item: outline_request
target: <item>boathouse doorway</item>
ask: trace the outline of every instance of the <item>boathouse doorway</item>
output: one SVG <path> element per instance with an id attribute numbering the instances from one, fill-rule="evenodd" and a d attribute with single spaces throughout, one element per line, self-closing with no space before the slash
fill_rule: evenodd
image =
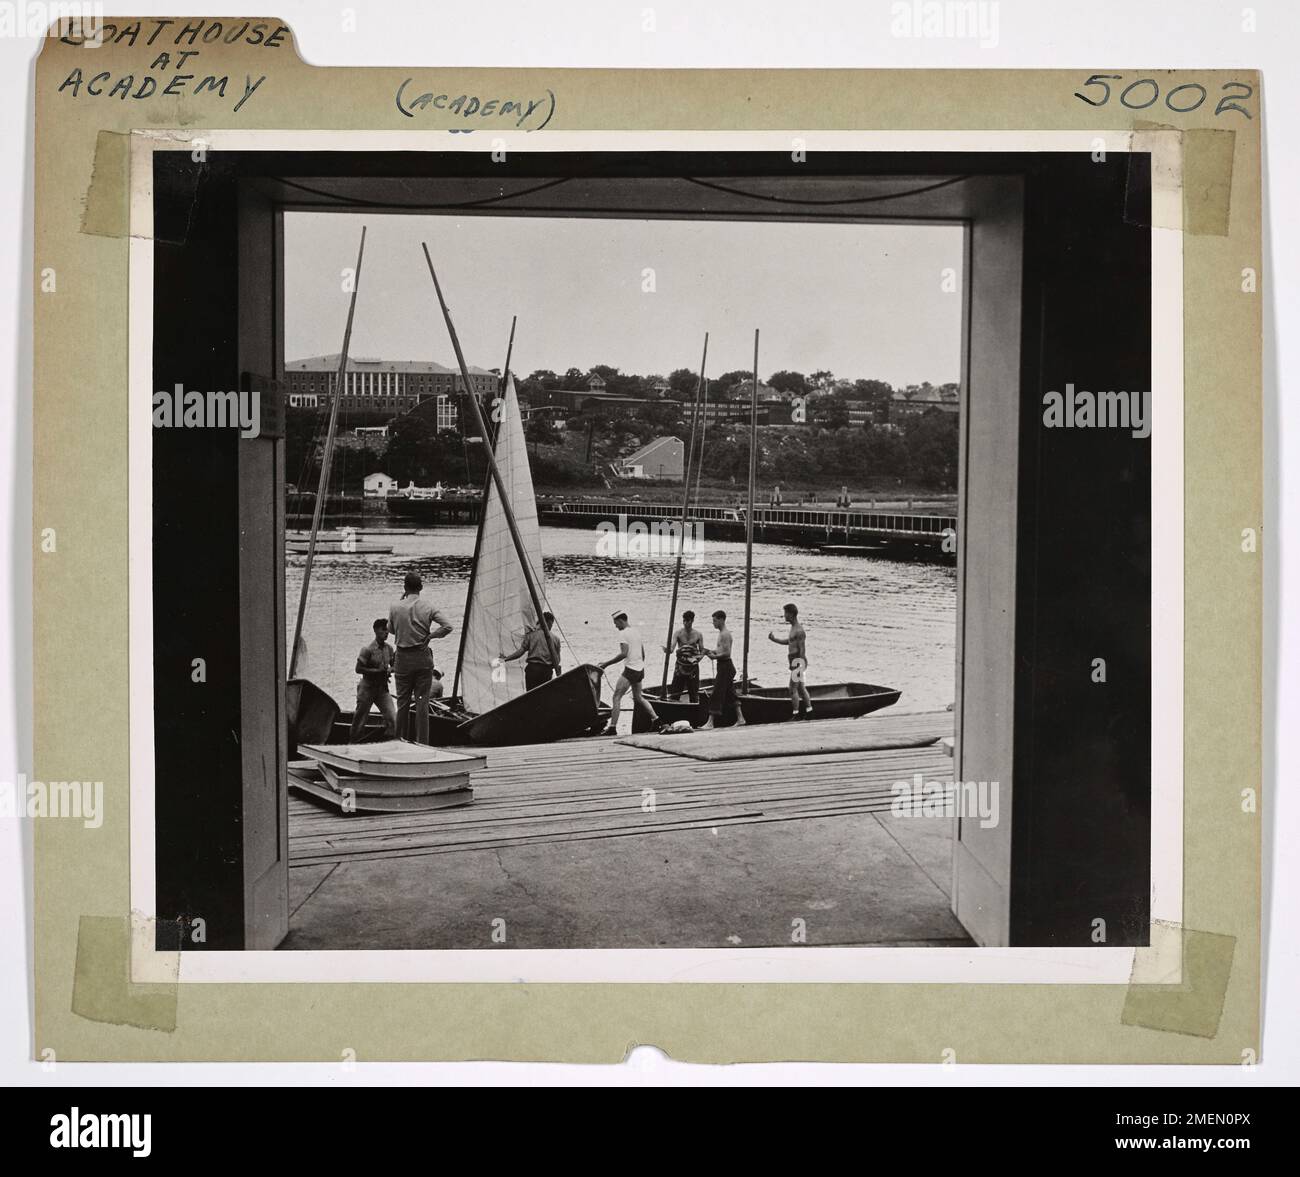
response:
<path id="1" fill-rule="evenodd" d="M 699 219 L 827 219 L 848 223 L 943 223 L 963 226 L 966 246 L 959 490 L 955 780 L 999 782 L 999 823 L 956 820 L 952 909 L 977 945 L 1085 945 L 1094 919 L 1110 917 L 1111 944 L 1145 943 L 1149 900 L 1150 678 L 1149 456 L 1099 435 L 1082 455 L 1040 430 L 1040 389 L 1075 376 L 1106 388 L 1149 377 L 1150 283 L 1149 218 L 1129 215 L 1150 199 L 1148 157 L 1117 154 L 1098 164 L 1082 153 L 829 153 L 795 166 L 787 152 L 695 153 L 520 152 L 507 175 L 482 152 L 211 151 L 206 161 L 153 144 L 155 234 L 154 387 L 226 388 L 283 374 L 283 219 L 290 210 Z M 156 431 L 153 442 L 156 485 L 199 485 L 199 496 L 154 497 L 154 542 L 158 912 L 210 913 L 208 948 L 273 949 L 289 930 L 284 621 L 284 441 L 272 427 L 258 437 L 204 449 L 180 431 Z M 1095 654 L 1098 631 L 1078 624 L 1080 610 L 1100 608 L 1129 675 L 1108 694 L 1105 715 L 1074 666 Z M 201 701 L 176 696 L 166 676 L 215 630 L 231 636 Z M 182 295 L 197 282 L 210 295 L 200 304 Z M 205 527 L 193 526 L 194 502 L 204 502 Z M 180 613 L 157 605 L 184 599 Z"/>

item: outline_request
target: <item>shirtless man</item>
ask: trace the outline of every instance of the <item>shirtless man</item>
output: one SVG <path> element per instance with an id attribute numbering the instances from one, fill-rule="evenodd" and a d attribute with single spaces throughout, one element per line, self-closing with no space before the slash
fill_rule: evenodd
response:
<path id="1" fill-rule="evenodd" d="M 676 655 L 674 673 L 667 697 L 671 702 L 680 700 L 683 689 L 687 691 L 690 703 L 697 703 L 699 696 L 699 661 L 703 652 L 704 639 L 702 633 L 694 628 L 695 613 L 689 610 L 682 613 L 682 626 L 674 633 L 673 640 Z M 669 647 L 661 646 L 665 653 L 670 652 Z"/>
<path id="2" fill-rule="evenodd" d="M 715 668 L 714 673 L 715 677 L 710 706 L 710 718 L 704 726 L 709 728 L 734 725 L 737 719 L 737 704 L 735 688 L 735 668 L 732 656 L 733 637 L 726 626 L 726 613 L 719 609 L 712 614 L 712 624 L 718 632 L 715 648 L 702 650 L 704 654 L 714 660 Z"/>
<path id="3" fill-rule="evenodd" d="M 790 671 L 789 688 L 792 706 L 792 719 L 812 718 L 813 709 L 805 678 L 808 663 L 806 653 L 806 631 L 798 619 L 798 609 L 794 603 L 784 605 L 784 619 L 790 627 L 787 639 L 778 637 L 770 630 L 768 638 L 775 643 L 787 646 Z M 801 702 L 805 709 L 801 717 Z"/>

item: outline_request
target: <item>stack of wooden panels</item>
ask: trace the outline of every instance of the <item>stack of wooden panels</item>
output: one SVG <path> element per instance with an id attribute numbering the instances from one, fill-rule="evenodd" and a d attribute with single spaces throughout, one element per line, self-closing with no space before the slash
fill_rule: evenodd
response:
<path id="1" fill-rule="evenodd" d="M 289 786 L 306 795 L 326 802 L 346 814 L 369 813 L 419 812 L 465 806 L 473 803 L 472 773 L 487 767 L 485 755 L 450 751 L 394 740 L 356 745 L 304 744 L 299 749 L 311 758 L 289 762 Z"/>

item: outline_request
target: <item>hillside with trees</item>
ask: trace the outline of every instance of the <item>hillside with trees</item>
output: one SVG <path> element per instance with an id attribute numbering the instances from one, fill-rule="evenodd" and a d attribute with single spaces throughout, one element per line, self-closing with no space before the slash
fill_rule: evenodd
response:
<path id="1" fill-rule="evenodd" d="M 957 481 L 958 413 L 922 406 L 936 390 L 929 383 L 908 387 L 907 395 L 922 395 L 922 401 L 891 418 L 896 389 L 876 379 L 844 380 L 823 369 L 810 374 L 781 370 L 764 381 L 763 396 L 790 401 L 792 422 L 759 426 L 758 482 L 798 495 L 806 491 L 836 491 L 844 484 L 856 493 L 954 493 Z M 636 376 L 604 364 L 591 369 L 537 370 L 516 382 L 522 402 L 543 401 L 548 391 L 584 389 L 593 374 L 604 379 L 606 393 L 638 399 L 615 414 L 572 414 L 557 428 L 552 414 L 525 415 L 535 485 L 541 490 L 602 489 L 648 486 L 615 479 L 613 464 L 658 437 L 672 435 L 688 441 L 697 375 L 685 367 L 665 375 Z M 356 494 L 365 473 L 381 469 L 404 485 L 479 486 L 487 474 L 482 445 L 467 432 L 437 428 L 433 402 L 387 420 L 389 436 L 365 453 L 336 458 L 332 489 Z M 710 421 L 705 429 L 702 489 L 706 497 L 727 498 L 746 483 L 749 457 L 749 432 L 742 413 L 738 421 Z M 324 413 L 290 412 L 288 420 L 288 469 L 302 487 L 314 486 L 320 467 L 308 455 L 318 451 Z M 752 374 L 738 369 L 709 380 L 709 404 L 728 401 L 748 404 Z M 793 398 L 802 398 L 803 420 L 796 424 Z"/>

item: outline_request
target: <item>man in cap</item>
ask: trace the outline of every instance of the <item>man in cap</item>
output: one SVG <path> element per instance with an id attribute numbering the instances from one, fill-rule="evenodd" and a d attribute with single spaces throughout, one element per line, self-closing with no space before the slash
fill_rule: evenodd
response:
<path id="1" fill-rule="evenodd" d="M 654 727 L 660 726 L 659 717 L 642 692 L 645 662 L 645 648 L 639 629 L 630 625 L 626 612 L 619 610 L 612 615 L 615 626 L 620 633 L 620 654 L 599 665 L 602 670 L 623 661 L 623 670 L 617 683 L 612 698 L 610 720 L 605 735 L 616 734 L 623 696 L 631 689 L 633 697 L 633 706 L 642 708 L 649 716 Z"/>

